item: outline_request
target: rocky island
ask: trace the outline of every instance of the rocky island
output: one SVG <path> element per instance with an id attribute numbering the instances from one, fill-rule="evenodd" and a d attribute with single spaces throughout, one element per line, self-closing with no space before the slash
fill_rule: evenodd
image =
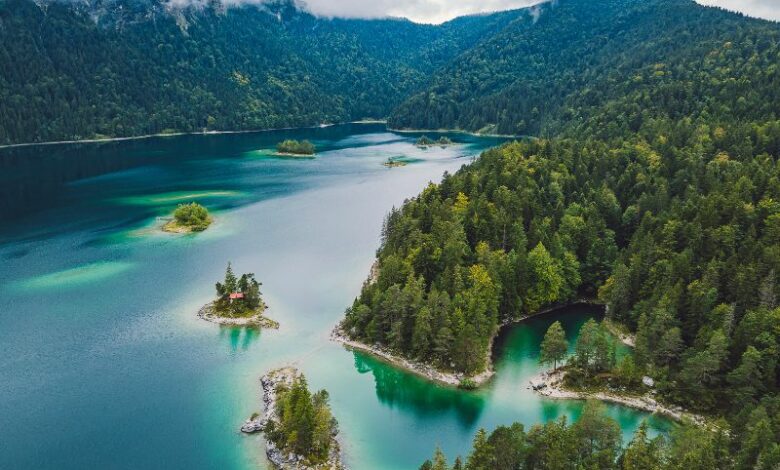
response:
<path id="1" fill-rule="evenodd" d="M 276 149 L 276 156 L 293 157 L 302 157 L 307 158 L 314 157 L 316 152 L 315 146 L 308 140 L 299 141 L 290 139 L 287 139 L 277 144 Z"/>
<path id="2" fill-rule="evenodd" d="M 231 263 L 228 263 L 224 281 L 216 283 L 217 298 L 200 309 L 197 315 L 202 319 L 215 323 L 232 326 L 252 326 L 275 329 L 279 327 L 279 323 L 264 316 L 267 306 L 264 302 L 260 290 L 261 283 L 257 282 L 253 273 L 242 274 L 240 278 L 233 273 Z"/>
<path id="3" fill-rule="evenodd" d="M 338 439 L 338 423 L 332 415 L 328 402 L 329 398 L 327 391 L 321 390 L 312 394 L 309 390 L 305 377 L 298 371 L 290 366 L 269 372 L 261 378 L 261 383 L 265 410 L 263 414 L 255 413 L 241 427 L 241 431 L 245 433 L 263 432 L 266 440 L 266 455 L 275 468 L 283 470 L 343 470 Z"/>
<path id="4" fill-rule="evenodd" d="M 171 233 L 185 233 L 200 232 L 206 230 L 213 221 L 213 219 L 205 207 L 195 202 L 188 204 L 180 204 L 173 213 L 173 218 L 162 227 L 163 231 Z"/>

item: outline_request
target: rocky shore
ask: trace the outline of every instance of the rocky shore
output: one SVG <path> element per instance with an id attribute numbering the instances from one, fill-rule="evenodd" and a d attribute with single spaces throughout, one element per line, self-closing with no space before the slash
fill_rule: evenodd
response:
<path id="1" fill-rule="evenodd" d="M 488 367 L 484 372 L 474 376 L 468 376 L 458 373 L 441 371 L 430 365 L 398 356 L 388 349 L 377 345 L 369 345 L 353 340 L 346 336 L 338 325 L 331 333 L 331 340 L 341 343 L 348 349 L 353 349 L 368 353 L 394 366 L 408 371 L 434 382 L 450 386 L 461 386 L 467 378 L 475 388 L 482 385 L 488 381 L 495 373 L 489 360 Z"/>
<path id="2" fill-rule="evenodd" d="M 267 423 L 276 419 L 277 389 L 279 385 L 291 386 L 293 382 L 300 374 L 294 367 L 284 367 L 270 372 L 263 376 L 260 381 L 263 393 L 262 398 L 264 405 L 264 413 L 255 415 L 244 422 L 240 429 L 245 433 L 254 433 L 263 431 Z M 301 456 L 294 454 L 286 454 L 271 441 L 266 438 L 266 456 L 276 469 L 283 470 L 344 470 L 345 468 L 341 460 L 340 444 L 334 435 L 328 462 L 314 466 L 307 465 Z"/>
<path id="3" fill-rule="evenodd" d="M 257 309 L 253 315 L 244 317 L 228 317 L 220 315 L 216 312 L 213 301 L 202 307 L 196 315 L 203 320 L 222 325 L 231 326 L 257 327 L 271 329 L 279 329 L 279 323 L 263 315 L 267 307 L 264 305 Z"/>
<path id="4" fill-rule="evenodd" d="M 672 406 L 667 406 L 657 401 L 649 391 L 643 395 L 637 395 L 621 394 L 617 392 L 603 391 L 578 391 L 565 388 L 563 384 L 566 371 L 559 369 L 554 371 L 543 372 L 529 381 L 529 387 L 542 396 L 553 399 L 568 399 L 583 400 L 594 399 L 618 404 L 651 413 L 663 415 L 677 421 L 690 421 L 700 425 L 706 425 L 706 419 L 702 416 L 686 411 L 680 407 Z"/>

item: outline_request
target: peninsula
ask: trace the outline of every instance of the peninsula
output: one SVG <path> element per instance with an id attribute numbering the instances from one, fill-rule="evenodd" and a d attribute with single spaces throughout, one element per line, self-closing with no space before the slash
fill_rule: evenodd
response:
<path id="1" fill-rule="evenodd" d="M 266 442 L 266 455 L 275 468 L 285 470 L 343 470 L 338 439 L 338 424 L 330 409 L 328 391 L 322 390 L 311 394 L 304 376 L 293 367 L 285 367 L 268 372 L 261 380 L 265 410 L 263 414 L 256 413 L 241 426 L 241 431 L 245 433 L 263 432 Z"/>
<path id="2" fill-rule="evenodd" d="M 205 207 L 195 202 L 188 204 L 180 204 L 173 213 L 173 218 L 162 227 L 163 231 L 171 233 L 184 233 L 201 232 L 207 229 L 211 224 L 213 220 L 208 211 Z"/>
<path id="3" fill-rule="evenodd" d="M 239 278 L 233 272 L 231 263 L 228 263 L 226 270 L 224 281 L 216 283 L 217 298 L 200 309 L 197 316 L 209 322 L 232 326 L 255 326 L 265 328 L 278 329 L 279 323 L 264 316 L 267 306 L 264 302 L 260 290 L 261 283 L 257 282 L 253 273 L 243 274 Z"/>

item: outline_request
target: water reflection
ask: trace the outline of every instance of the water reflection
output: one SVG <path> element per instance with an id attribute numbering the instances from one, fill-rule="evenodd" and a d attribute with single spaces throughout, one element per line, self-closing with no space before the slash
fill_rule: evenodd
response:
<path id="1" fill-rule="evenodd" d="M 479 419 L 487 401 L 482 393 L 466 392 L 451 388 L 437 386 L 414 375 L 395 368 L 371 356 L 354 350 L 354 361 L 356 370 L 361 373 L 371 372 L 375 380 L 377 397 L 381 403 L 392 408 L 397 408 L 413 414 L 419 418 L 429 417 L 452 413 L 456 416 L 458 424 L 465 429 L 471 429 Z"/>
<path id="2" fill-rule="evenodd" d="M 219 331 L 219 336 L 228 342 L 232 353 L 247 351 L 253 343 L 255 343 L 261 337 L 261 329 L 256 327 L 242 327 L 220 326 Z"/>

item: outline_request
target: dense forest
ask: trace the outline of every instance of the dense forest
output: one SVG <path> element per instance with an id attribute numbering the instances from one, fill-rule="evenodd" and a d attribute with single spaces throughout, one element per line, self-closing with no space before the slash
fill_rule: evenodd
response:
<path id="1" fill-rule="evenodd" d="M 701 7 L 690 0 L 564 0 L 540 5 L 532 16 L 523 16 L 458 57 L 437 73 L 430 87 L 407 100 L 390 116 L 390 126 L 398 128 L 453 128 L 494 133 L 557 136 L 565 129 L 578 129 L 583 124 L 590 124 L 588 131 L 613 132 L 614 119 L 625 112 L 627 128 L 634 132 L 660 108 L 672 118 L 695 117 L 717 120 L 721 117 L 744 118 L 757 111 L 746 105 L 749 101 L 763 113 L 776 116 L 780 90 L 776 85 L 778 56 L 775 48 L 780 32 L 778 23 L 750 19 L 722 10 Z M 621 100 L 628 94 L 634 95 L 632 100 Z M 763 100 L 756 100 L 756 93 L 762 93 Z"/>
<path id="2" fill-rule="evenodd" d="M 725 464 L 694 466 L 698 458 L 660 455 L 658 465 L 622 468 L 776 468 L 780 438 L 780 310 L 776 291 L 780 269 L 780 69 L 780 26 L 674 0 L 646 2 L 617 1 L 559 2 L 540 15 L 536 28 L 577 4 L 586 11 L 560 35 L 567 44 L 582 48 L 576 77 L 558 83 L 566 89 L 564 109 L 533 90 L 513 95 L 508 87 L 461 97 L 454 108 L 428 107 L 447 100 L 431 91 L 428 104 L 412 100 L 401 108 L 421 118 L 436 116 L 439 109 L 460 109 L 453 116 L 474 116 L 474 128 L 498 122 L 486 114 L 548 103 L 528 129 L 540 130 L 545 138 L 516 142 L 485 152 L 478 160 L 389 213 L 383 232 L 376 282 L 367 282 L 341 326 L 355 339 L 385 345 L 402 355 L 436 364 L 440 368 L 473 374 L 484 369 L 498 325 L 539 309 L 580 298 L 598 298 L 608 306 L 608 318 L 636 332 L 635 367 L 654 378 L 662 399 L 705 413 L 727 417 L 728 442 L 697 449 L 714 459 L 727 452 Z M 485 55 L 483 69 L 473 64 L 450 76 L 455 94 L 496 75 L 496 66 L 510 76 L 538 58 L 537 68 L 556 74 L 553 59 L 568 52 L 537 42 L 520 62 Z M 468 466 L 464 468 L 590 468 L 575 448 L 563 451 L 570 463 L 560 466 Z M 576 38 L 599 23 L 616 29 L 600 32 L 604 44 L 577 44 Z M 564 432 L 565 426 L 552 423 L 517 438 L 518 453 L 536 432 Z M 432 127 L 473 121 L 434 121 Z M 518 80 L 517 86 L 529 86 L 534 81 Z"/>
<path id="3" fill-rule="evenodd" d="M 372 117 L 383 118 L 404 99 L 427 83 L 433 71 L 482 39 L 487 32 L 500 30 L 518 15 L 518 11 L 456 19 L 441 26 L 419 25 L 406 20 L 353 20 L 317 18 L 301 10 L 288 0 L 264 2 L 260 5 L 228 8 L 216 1 L 196 7 L 177 8 L 161 0 L 56 1 L 0 0 L 0 144 L 207 130 L 236 130 L 318 125 Z"/>
<path id="4" fill-rule="evenodd" d="M 419 470 L 565 470 L 588 469 L 611 470 L 702 470 L 737 468 L 761 470 L 774 470 L 780 463 L 780 447 L 776 446 L 761 456 L 757 463 L 753 458 L 757 446 L 766 444 L 766 427 L 749 433 L 751 448 L 733 458 L 728 451 L 729 439 L 723 429 L 711 430 L 682 426 L 673 429 L 669 437 L 661 436 L 650 439 L 646 425 L 642 424 L 627 446 L 623 446 L 619 424 L 604 414 L 603 405 L 590 401 L 575 424 L 569 425 L 564 418 L 531 427 L 527 432 L 520 423 L 499 427 L 489 434 L 481 429 L 474 438 L 473 447 L 465 460 L 458 456 L 450 467 L 445 455 L 437 448 L 432 459 L 422 465 Z"/>

